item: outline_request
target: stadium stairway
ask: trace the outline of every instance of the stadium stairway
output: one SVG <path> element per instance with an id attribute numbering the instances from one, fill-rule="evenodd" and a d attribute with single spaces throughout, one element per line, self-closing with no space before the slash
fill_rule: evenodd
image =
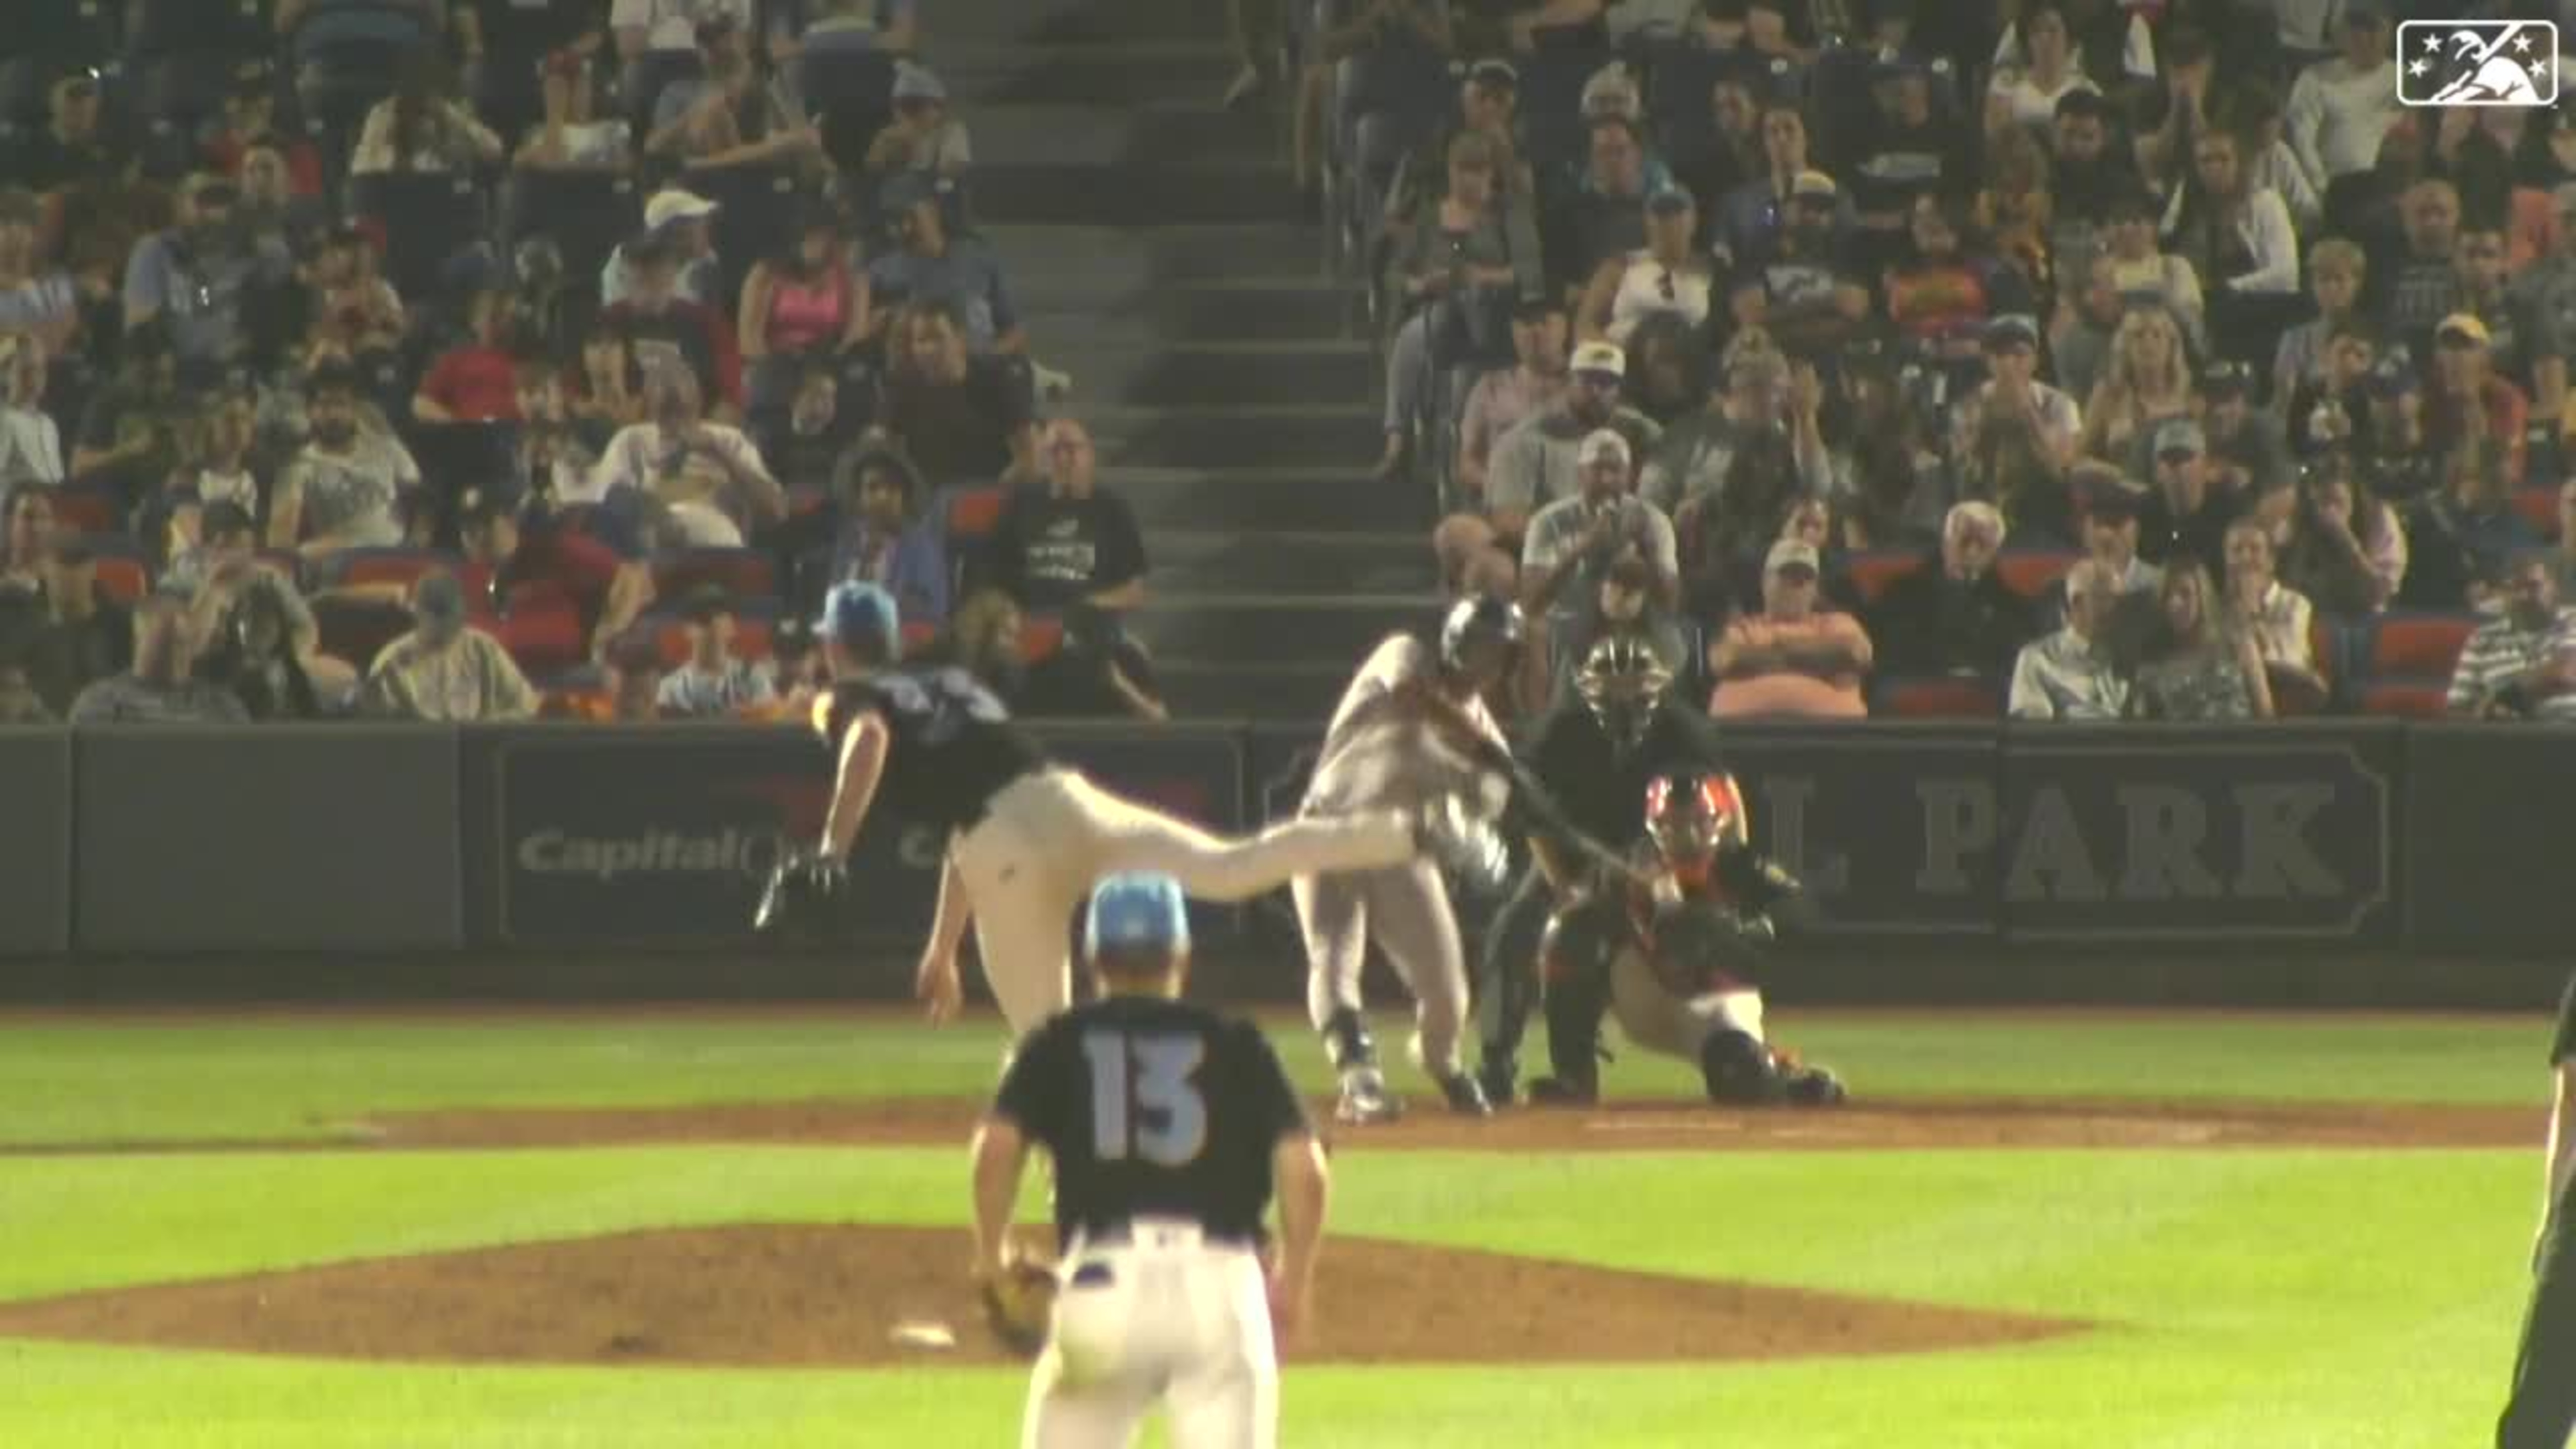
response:
<path id="1" fill-rule="evenodd" d="M 1099 442 L 1103 480 L 1136 507 L 1154 563 L 1149 602 L 1132 627 L 1154 653 L 1170 704 L 1180 716 L 1320 719 L 1364 651 L 1384 633 L 1419 620 L 1434 600 L 1429 500 L 1373 481 L 1366 469 L 1380 449 L 1378 373 L 1371 349 L 1357 336 L 1351 291 L 1323 275 L 1324 237 L 1294 200 L 1269 115 L 1224 113 L 1216 104 L 1233 70 L 1223 5 L 1211 0 L 946 0 L 929 10 L 930 55 L 974 135 L 973 214 L 1004 262 L 1039 359 L 1076 379 L 1064 408 L 1088 423 Z"/>

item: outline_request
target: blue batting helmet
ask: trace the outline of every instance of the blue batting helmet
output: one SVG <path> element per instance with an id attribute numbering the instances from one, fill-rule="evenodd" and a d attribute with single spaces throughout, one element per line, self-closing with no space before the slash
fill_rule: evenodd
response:
<path id="1" fill-rule="evenodd" d="M 856 647 L 874 646 L 881 660 L 892 660 L 900 656 L 900 610 L 892 594 L 876 584 L 851 579 L 834 586 L 827 595 L 814 631 L 818 637 Z"/>
<path id="2" fill-rule="evenodd" d="M 1095 958 L 1111 952 L 1141 953 L 1159 950 L 1182 951 L 1191 944 L 1185 897 L 1176 879 L 1158 872 L 1132 872 L 1110 876 L 1095 888 L 1086 914 L 1084 936 L 1085 955 Z"/>

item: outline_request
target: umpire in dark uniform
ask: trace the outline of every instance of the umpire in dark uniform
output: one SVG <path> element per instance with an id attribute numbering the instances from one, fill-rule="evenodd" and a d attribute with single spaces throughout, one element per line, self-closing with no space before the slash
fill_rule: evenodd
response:
<path id="1" fill-rule="evenodd" d="M 2571 1240 L 2570 1213 L 2576 1210 L 2576 980 L 2571 980 L 2562 1006 L 2551 1058 L 2556 1080 L 2544 1213 L 2535 1256 L 2535 1282 L 2521 1337 L 2509 1400 L 2498 1425 L 2497 1449 L 2565 1449 L 2576 1428 L 2576 1240 Z"/>
<path id="2" fill-rule="evenodd" d="M 1323 1149 L 1270 1044 L 1257 1027 L 1179 1001 L 1189 966 L 1189 930 L 1180 884 L 1168 875 L 1131 872 L 1102 881 L 1088 906 L 1083 951 L 1106 996 L 1051 1018 L 1025 1040 L 973 1142 L 976 1277 L 988 1286 L 1014 1271 L 1006 1239 L 1030 1147 L 1044 1147 L 1053 1163 L 1059 1262 L 1049 1345 L 1036 1367 L 1024 1444 L 1123 1444 L 1157 1404 L 1168 1411 L 1174 1447 L 1275 1445 L 1278 1402 L 1276 1339 L 1293 1333 L 1307 1313 L 1329 1188 Z M 1264 1217 L 1276 1190 L 1280 1233 L 1267 1256 Z"/>
<path id="3" fill-rule="evenodd" d="M 1570 824 L 1602 845 L 1623 851 L 1641 839 L 1646 786 L 1659 775 L 1723 769 L 1715 724 L 1673 694 L 1673 673 L 1646 638 L 1625 632 L 1604 637 L 1592 645 L 1575 674 L 1576 694 L 1540 718 L 1522 752 L 1524 762 Z M 1479 970 L 1478 1025 L 1483 1043 L 1478 1076 L 1490 1102 L 1498 1108 L 1516 1101 L 1519 1046 L 1537 994 L 1536 959 L 1548 919 L 1568 898 L 1594 886 L 1591 868 L 1542 827 L 1530 835 L 1534 861 L 1488 930 Z"/>

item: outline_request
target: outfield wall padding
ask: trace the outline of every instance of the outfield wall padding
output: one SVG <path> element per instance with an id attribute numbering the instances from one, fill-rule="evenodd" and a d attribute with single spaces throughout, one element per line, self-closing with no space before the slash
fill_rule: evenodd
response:
<path id="1" fill-rule="evenodd" d="M 0 956 L 41 956 L 64 953 L 71 941 L 73 771 L 69 737 L 60 731 L 0 727 Z"/>

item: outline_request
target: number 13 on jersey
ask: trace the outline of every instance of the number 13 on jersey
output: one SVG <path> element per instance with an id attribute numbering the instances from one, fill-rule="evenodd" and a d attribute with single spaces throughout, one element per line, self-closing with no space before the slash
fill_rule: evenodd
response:
<path id="1" fill-rule="evenodd" d="M 1136 1157 L 1156 1166 L 1179 1169 L 1197 1160 L 1206 1146 L 1208 1126 L 1206 1104 L 1195 1077 L 1205 1056 L 1205 1041 L 1197 1035 L 1137 1035 L 1101 1029 L 1084 1034 L 1083 1047 L 1091 1069 L 1095 1156 L 1104 1163 Z"/>

